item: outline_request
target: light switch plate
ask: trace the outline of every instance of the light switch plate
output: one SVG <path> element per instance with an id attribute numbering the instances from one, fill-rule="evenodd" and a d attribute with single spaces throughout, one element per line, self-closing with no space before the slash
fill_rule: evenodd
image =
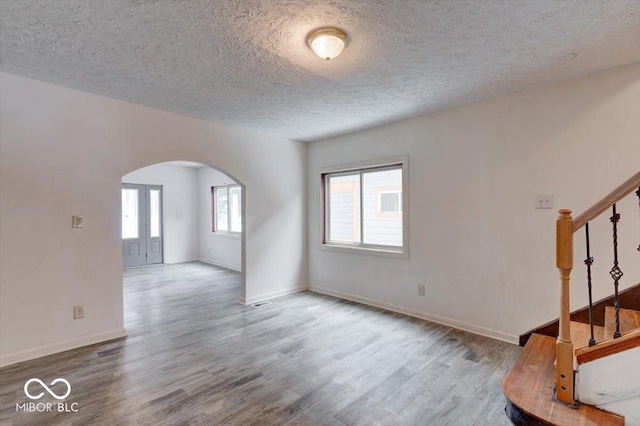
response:
<path id="1" fill-rule="evenodd" d="M 535 202 L 535 209 L 552 209 L 554 204 L 554 195 L 536 195 Z"/>
<path id="2" fill-rule="evenodd" d="M 75 215 L 73 216 L 72 217 L 72 227 L 75 228 L 83 228 L 83 216 L 79 216 Z"/>

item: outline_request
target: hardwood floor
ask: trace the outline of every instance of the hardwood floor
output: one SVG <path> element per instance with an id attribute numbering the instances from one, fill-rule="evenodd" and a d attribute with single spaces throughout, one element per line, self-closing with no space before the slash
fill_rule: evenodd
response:
<path id="1" fill-rule="evenodd" d="M 240 273 L 195 262 L 126 270 L 124 284 L 126 339 L 82 348 L 0 369 L 0 425 L 167 425 L 208 424 L 267 425 L 510 425 L 504 413 L 505 402 L 500 383 L 520 352 L 519 347 L 391 312 L 309 292 L 278 298 L 259 308 L 239 305 Z M 26 381 L 35 376 L 48 384 L 58 376 L 68 380 L 73 388 L 66 404 L 78 403 L 77 413 L 16 413 L 16 403 L 28 402 L 22 389 Z M 37 402 L 59 402 L 47 394 Z M 62 393 L 65 385 L 54 385 L 52 390 Z M 34 383 L 32 393 L 42 391 Z"/>

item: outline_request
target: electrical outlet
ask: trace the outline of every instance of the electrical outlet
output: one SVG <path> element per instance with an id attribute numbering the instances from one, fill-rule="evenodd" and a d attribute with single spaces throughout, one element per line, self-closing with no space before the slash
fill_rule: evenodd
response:
<path id="1" fill-rule="evenodd" d="M 418 285 L 418 295 L 421 296 L 425 296 L 425 286 L 423 285 Z"/>
<path id="2" fill-rule="evenodd" d="M 535 202 L 535 209 L 551 209 L 553 208 L 554 200 L 554 195 L 536 195 Z"/>
<path id="3" fill-rule="evenodd" d="M 73 306 L 74 318 L 75 319 L 85 318 L 84 317 L 84 307 L 83 305 Z"/>
<path id="4" fill-rule="evenodd" d="M 72 228 L 83 228 L 83 216 L 73 215 L 72 218 Z"/>

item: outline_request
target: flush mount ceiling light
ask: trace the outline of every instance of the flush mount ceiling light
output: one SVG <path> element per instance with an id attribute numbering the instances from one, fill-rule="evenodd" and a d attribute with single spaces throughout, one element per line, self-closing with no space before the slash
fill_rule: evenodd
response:
<path id="1" fill-rule="evenodd" d="M 307 41 L 308 46 L 313 50 L 315 54 L 321 58 L 328 60 L 335 58 L 341 53 L 345 46 L 347 37 L 345 33 L 335 28 L 324 28 L 313 32 L 308 36 Z"/>

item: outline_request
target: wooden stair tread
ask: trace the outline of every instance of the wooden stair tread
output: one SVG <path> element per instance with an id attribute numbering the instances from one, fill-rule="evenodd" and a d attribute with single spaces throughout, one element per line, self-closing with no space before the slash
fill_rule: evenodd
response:
<path id="1" fill-rule="evenodd" d="M 621 337 L 613 339 L 613 338 L 602 341 L 593 346 L 579 349 L 575 351 L 575 358 L 578 365 L 628 350 L 633 348 L 640 347 L 640 329 L 636 329 L 622 334 Z"/>
<path id="2" fill-rule="evenodd" d="M 578 349 L 580 348 L 589 346 L 590 335 L 590 326 L 591 325 L 579 322 L 571 321 L 571 338 L 574 345 L 574 349 Z M 594 326 L 594 337 L 596 342 L 602 341 L 605 337 L 605 328 L 600 326 Z"/>
<path id="3" fill-rule="evenodd" d="M 639 283 L 619 292 L 619 296 L 620 306 L 629 309 L 634 309 L 640 312 L 640 283 Z M 557 337 L 559 332 L 557 319 L 556 319 L 520 336 L 520 346 L 524 346 L 532 333 L 537 333 L 552 337 Z M 593 319 L 595 325 L 604 326 L 605 316 L 605 307 L 614 305 L 614 296 L 610 295 L 593 303 Z M 572 321 L 576 321 L 584 323 L 589 323 L 589 312 L 588 305 L 571 313 L 570 317 Z"/>
<path id="4" fill-rule="evenodd" d="M 507 413 L 513 424 L 530 424 L 536 422 L 545 424 L 585 426 L 590 425 L 624 425 L 624 418 L 588 405 L 581 405 L 577 408 L 572 408 L 556 400 L 554 395 L 555 377 L 555 371 L 554 367 L 556 339 L 534 333 L 528 341 L 513 367 L 506 376 L 502 383 L 503 391 L 507 399 Z"/>
<path id="5" fill-rule="evenodd" d="M 624 333 L 640 328 L 640 312 L 634 310 L 621 308 L 619 313 L 620 317 L 620 332 Z M 615 308 L 611 306 L 607 306 L 605 309 L 605 316 L 604 337 L 608 339 L 612 337 L 615 331 Z"/>

